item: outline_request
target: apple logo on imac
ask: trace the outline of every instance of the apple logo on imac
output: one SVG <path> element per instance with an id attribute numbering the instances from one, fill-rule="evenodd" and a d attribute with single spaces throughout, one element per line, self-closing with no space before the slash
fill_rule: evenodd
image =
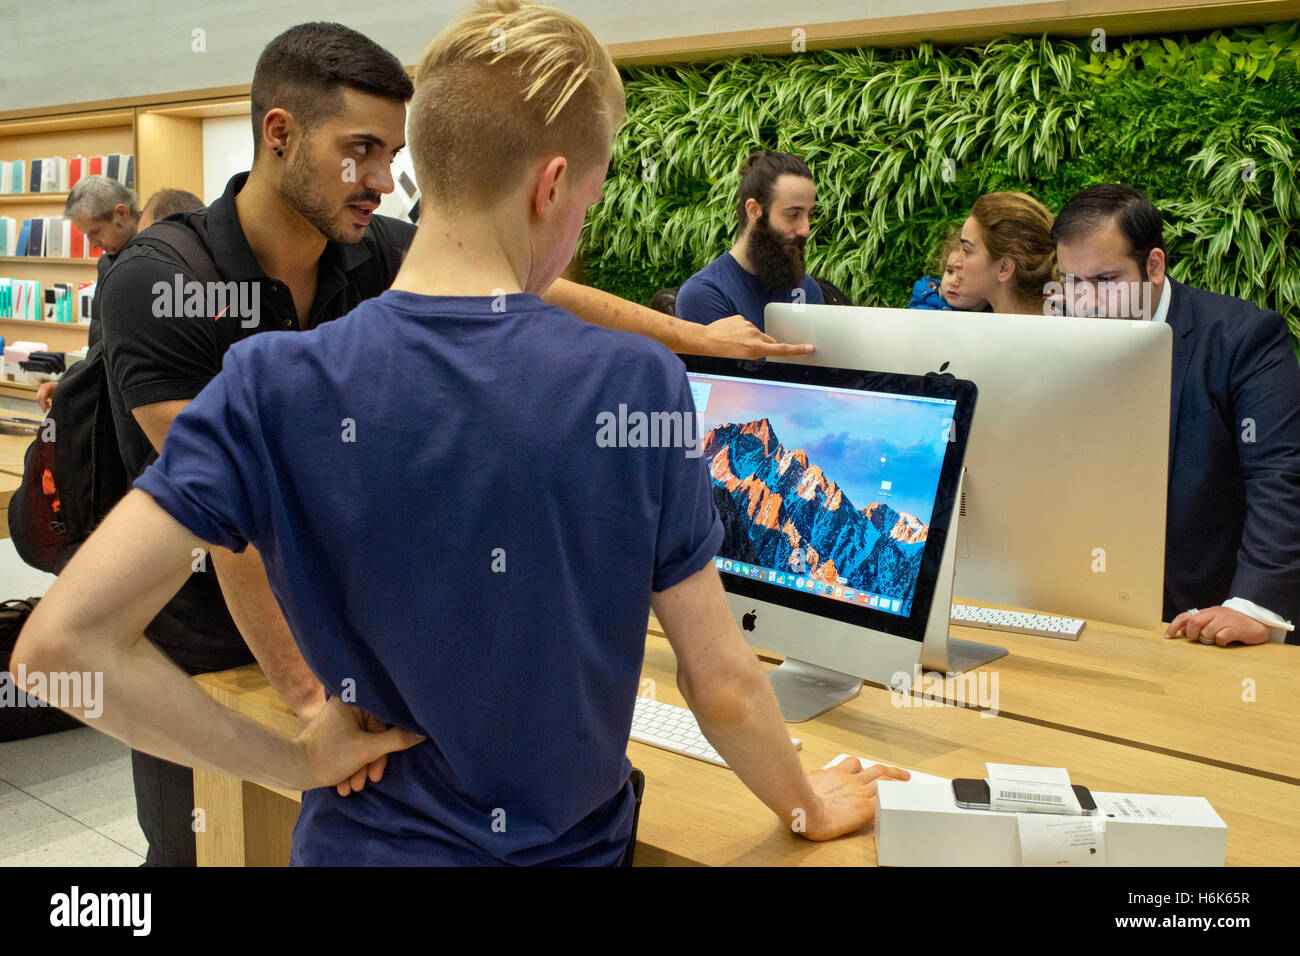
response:
<path id="1" fill-rule="evenodd" d="M 754 609 L 742 616 L 742 627 L 747 631 L 754 631 L 756 624 L 756 609 Z"/>

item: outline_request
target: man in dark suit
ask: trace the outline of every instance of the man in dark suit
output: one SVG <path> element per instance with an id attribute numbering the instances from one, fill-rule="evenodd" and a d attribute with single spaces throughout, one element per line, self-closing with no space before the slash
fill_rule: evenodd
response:
<path id="1" fill-rule="evenodd" d="M 1068 201 L 1052 227 L 1068 306 L 1074 314 L 1167 321 L 1173 332 L 1170 455 L 1167 513 L 1164 616 L 1170 623 L 1165 637 L 1181 635 L 1207 644 L 1297 642 L 1292 623 L 1300 609 L 1300 373 L 1286 324 L 1278 312 L 1262 310 L 1249 302 L 1176 283 L 1167 274 L 1160 213 L 1145 195 L 1124 185 L 1104 184 L 1083 189 Z"/>

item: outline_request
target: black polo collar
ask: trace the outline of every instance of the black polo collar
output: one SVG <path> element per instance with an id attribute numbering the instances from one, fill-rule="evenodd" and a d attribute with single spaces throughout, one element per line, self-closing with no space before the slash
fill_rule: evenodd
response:
<path id="1" fill-rule="evenodd" d="M 223 194 L 206 209 L 207 242 L 224 280 L 243 281 L 270 279 L 252 252 L 239 221 L 235 198 L 246 182 L 250 172 L 245 171 L 231 177 Z M 341 288 L 345 283 L 344 274 L 352 271 L 371 258 L 372 252 L 368 236 L 355 244 L 344 244 L 328 240 L 318 266 L 318 288 Z"/>

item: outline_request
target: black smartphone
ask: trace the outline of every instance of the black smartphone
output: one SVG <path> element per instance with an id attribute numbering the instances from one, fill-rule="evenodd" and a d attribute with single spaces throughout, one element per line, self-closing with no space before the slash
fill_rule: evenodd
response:
<path id="1" fill-rule="evenodd" d="M 40 429 L 43 421 L 14 417 L 0 417 L 0 433 L 23 435 L 36 435 Z"/>
<path id="2" fill-rule="evenodd" d="M 988 810 L 990 802 L 990 789 L 986 779 L 957 778 L 952 781 L 956 805 L 968 809 Z M 1085 814 L 1094 814 L 1097 809 L 1095 802 L 1088 788 L 1075 783 L 1072 788 L 1077 796 L 1081 808 Z"/>

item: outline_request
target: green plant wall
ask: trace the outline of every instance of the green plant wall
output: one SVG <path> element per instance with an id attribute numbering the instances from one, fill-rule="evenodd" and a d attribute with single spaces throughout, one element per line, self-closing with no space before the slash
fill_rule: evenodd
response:
<path id="1" fill-rule="evenodd" d="M 603 200 L 591 210 L 579 250 L 587 279 L 596 286 L 643 303 L 659 288 L 679 284 L 734 242 L 738 166 L 755 147 L 795 152 L 809 162 L 818 190 L 818 208 L 808 249 L 810 271 L 835 283 L 862 305 L 905 306 L 914 280 L 928 272 L 934 243 L 947 226 L 963 221 L 975 197 L 987 191 L 1013 189 L 1034 194 L 1055 212 L 1077 188 L 1103 181 L 1125 182 L 1146 191 L 1164 212 L 1172 274 L 1180 281 L 1243 297 L 1282 312 L 1300 333 L 1300 187 L 1297 183 L 1300 110 L 1300 23 L 1286 23 L 1188 39 L 1002 39 L 978 47 L 851 50 L 740 58 L 712 64 L 631 69 L 625 73 L 629 117 L 616 142 Z"/>

